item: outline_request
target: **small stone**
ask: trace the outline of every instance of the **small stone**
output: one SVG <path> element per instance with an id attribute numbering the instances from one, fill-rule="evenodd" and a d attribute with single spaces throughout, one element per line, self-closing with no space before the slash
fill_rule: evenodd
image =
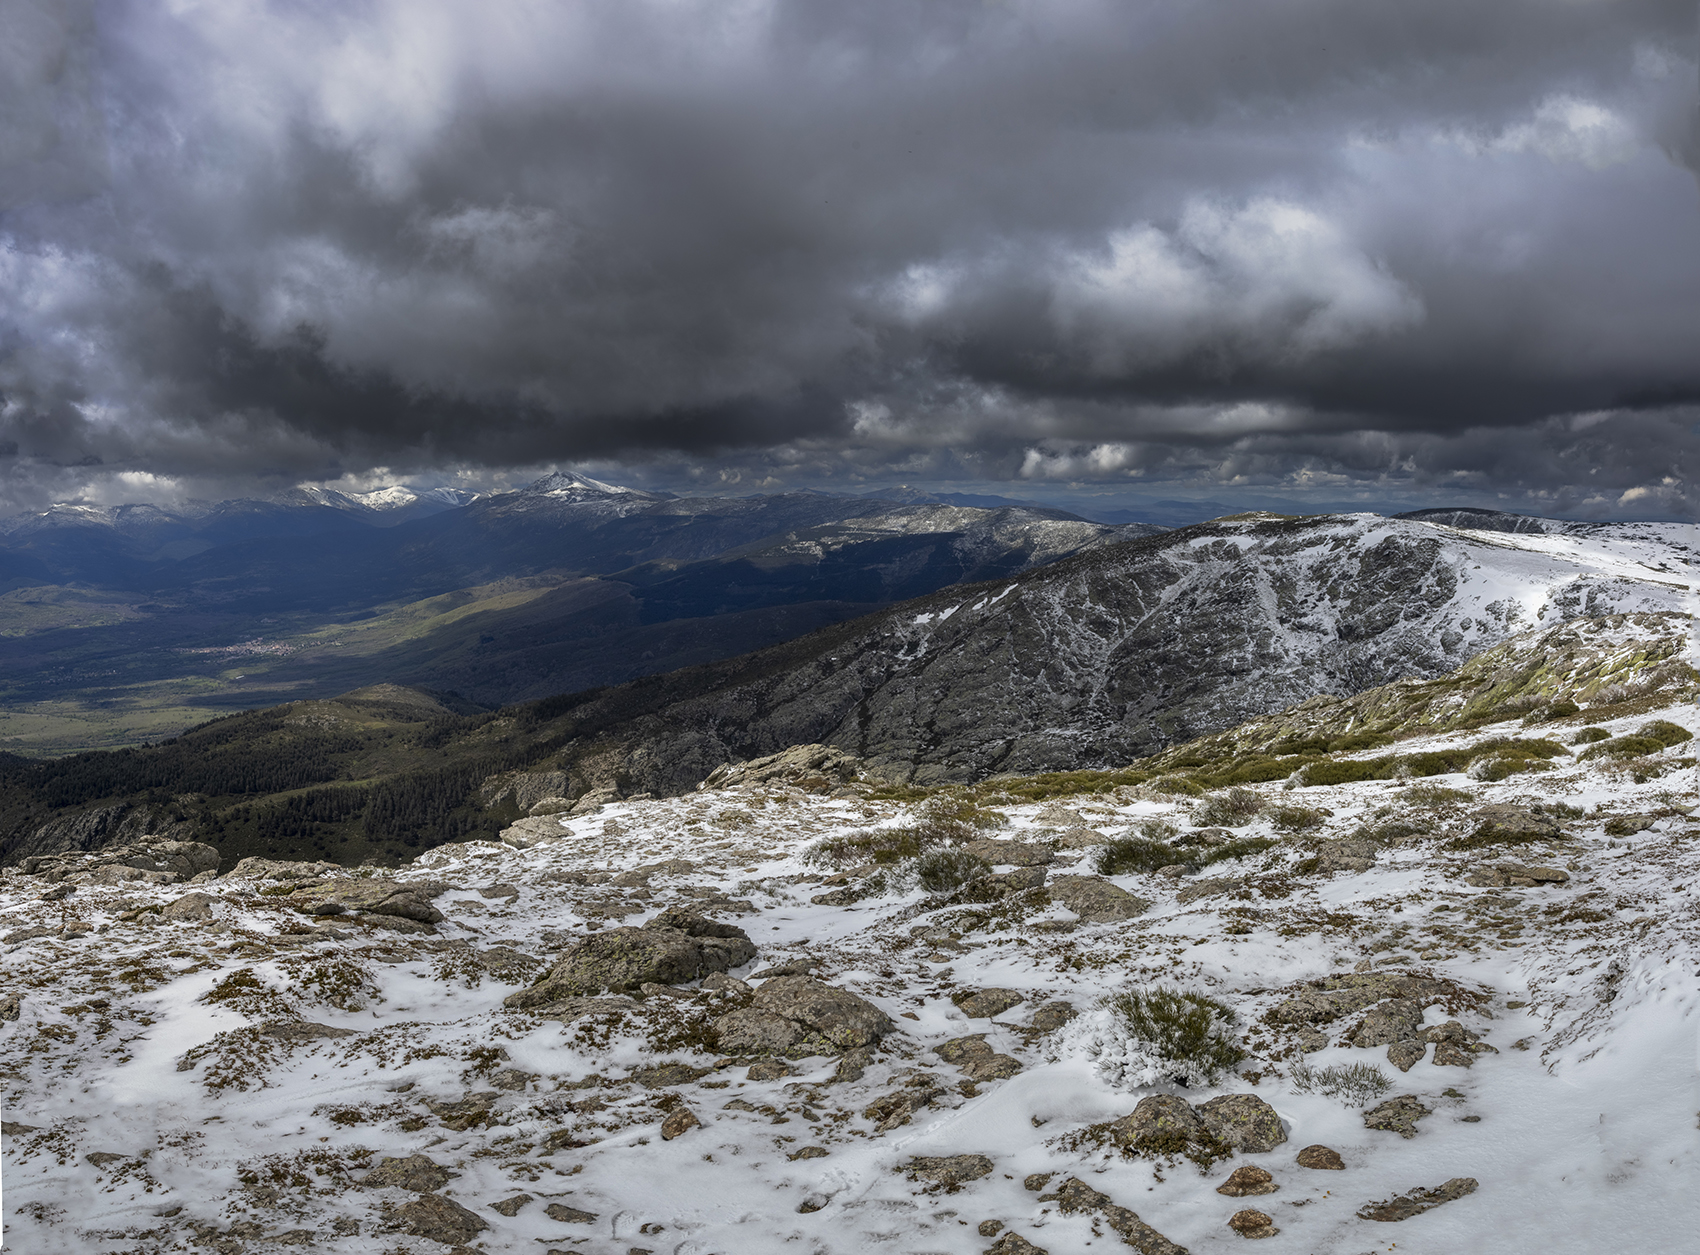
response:
<path id="1" fill-rule="evenodd" d="M 1045 1002 L 1035 1009 L 1028 1026 L 1028 1031 L 1037 1034 L 1049 1033 L 1061 1027 L 1078 1014 L 1070 1002 L 1060 1001 Z"/>
<path id="2" fill-rule="evenodd" d="M 1385 1101 L 1363 1112 L 1365 1128 L 1393 1132 L 1408 1140 L 1417 1134 L 1416 1121 L 1433 1112 L 1414 1096 L 1403 1095 Z"/>
<path id="3" fill-rule="evenodd" d="M 1427 1043 L 1413 1039 L 1396 1042 L 1388 1046 L 1386 1054 L 1389 1061 L 1402 1072 L 1408 1072 L 1413 1065 L 1422 1059 L 1427 1049 Z"/>
<path id="4" fill-rule="evenodd" d="M 993 1049 L 984 1039 L 986 1034 L 976 1034 L 946 1041 L 932 1048 L 934 1054 L 947 1063 L 963 1065 L 971 1062 L 975 1059 L 989 1056 L 994 1053 Z"/>
<path id="5" fill-rule="evenodd" d="M 497 1071 L 490 1077 L 490 1084 L 500 1091 L 524 1091 L 532 1081 L 537 1079 L 536 1075 L 517 1068 L 505 1068 Z"/>
<path id="6" fill-rule="evenodd" d="M 1245 1165 L 1235 1170 L 1223 1185 L 1218 1187 L 1216 1192 L 1229 1197 L 1257 1196 L 1273 1193 L 1278 1189 L 1270 1172 L 1254 1165 Z"/>
<path id="7" fill-rule="evenodd" d="M 1249 1094 L 1221 1095 L 1197 1107 L 1197 1116 L 1208 1131 L 1221 1141 L 1244 1153 L 1264 1153 L 1287 1141 L 1278 1113 L 1265 1100 Z"/>
<path id="8" fill-rule="evenodd" d="M 660 1132 L 663 1140 L 673 1140 L 692 1129 L 700 1127 L 700 1121 L 689 1107 L 680 1106 L 667 1115 L 662 1124 Z"/>
<path id="9" fill-rule="evenodd" d="M 794 1074 L 794 1069 L 780 1060 L 768 1058 L 759 1060 L 750 1066 L 746 1075 L 749 1081 L 764 1082 L 782 1079 Z"/>
<path id="10" fill-rule="evenodd" d="M 992 1018 L 1023 1002 L 1026 998 L 1017 991 L 999 988 L 992 988 L 953 995 L 952 1000 L 969 1018 Z"/>
<path id="11" fill-rule="evenodd" d="M 1297 1155 L 1297 1165 L 1308 1169 L 1323 1170 L 1344 1170 L 1345 1166 L 1342 1158 L 1336 1151 L 1324 1145 L 1314 1144 L 1303 1148 Z"/>
<path id="12" fill-rule="evenodd" d="M 578 1209 L 562 1204 L 550 1204 L 545 1209 L 545 1214 L 549 1219 L 564 1223 L 594 1223 L 598 1218 L 598 1214 Z"/>
<path id="13" fill-rule="evenodd" d="M 1030 1192 L 1038 1192 L 1043 1190 L 1056 1174 L 1052 1173 L 1040 1173 L 1030 1174 L 1023 1179 L 1023 1188 Z"/>
<path id="14" fill-rule="evenodd" d="M 1261 1239 L 1275 1235 L 1279 1232 L 1270 1216 L 1259 1211 L 1247 1209 L 1235 1213 L 1228 1222 L 1228 1226 L 1243 1238 Z"/>
<path id="15" fill-rule="evenodd" d="M 804 1160 L 827 1157 L 830 1152 L 820 1146 L 806 1146 L 788 1155 L 787 1158 L 792 1161 Z"/>
<path id="16" fill-rule="evenodd" d="M 1005 1227 L 1003 1221 L 991 1219 L 980 1222 L 977 1231 L 981 1237 L 994 1237 Z"/>
<path id="17" fill-rule="evenodd" d="M 517 1214 L 520 1209 L 533 1200 L 531 1195 L 521 1193 L 489 1205 L 491 1209 L 506 1217 L 511 1218 Z"/>

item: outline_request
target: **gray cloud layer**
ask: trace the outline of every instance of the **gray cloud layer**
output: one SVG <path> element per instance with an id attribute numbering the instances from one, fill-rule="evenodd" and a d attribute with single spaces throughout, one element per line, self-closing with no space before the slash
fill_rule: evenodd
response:
<path id="1" fill-rule="evenodd" d="M 14 505 L 85 489 L 144 496 L 161 485 L 601 459 L 679 483 L 727 467 L 749 484 L 938 479 L 1487 494 L 1586 513 L 1689 511 L 1700 414 L 1700 225 L 1696 194 L 1695 9 L 1689 2 L 1246 0 L 1123 3 L 459 2 L 112 4 L 13 0 L 0 41 L 0 476 Z"/>

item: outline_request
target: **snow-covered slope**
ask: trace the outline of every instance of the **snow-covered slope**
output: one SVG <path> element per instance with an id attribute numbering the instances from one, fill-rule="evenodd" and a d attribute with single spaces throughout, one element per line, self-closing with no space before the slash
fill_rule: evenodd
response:
<path id="1" fill-rule="evenodd" d="M 1700 729 L 1679 683 L 1660 701 L 1587 707 L 1543 724 L 1539 735 L 1572 744 L 1551 769 L 1486 783 L 1467 773 L 1329 786 L 1258 785 L 1263 810 L 1235 831 L 1204 827 L 1203 802 L 1140 786 L 1022 781 L 902 803 L 864 782 L 833 789 L 829 754 L 799 755 L 792 775 L 527 826 L 528 850 L 488 843 L 442 847 L 397 874 L 359 877 L 296 865 L 184 886 L 113 864 L 93 873 L 53 864 L 3 875 L 5 1243 L 33 1255 L 179 1249 L 445 1252 L 459 1245 L 494 1252 L 1006 1252 L 1122 1250 L 1117 1225 L 1152 1251 L 1239 1249 L 1229 1219 L 1254 1208 L 1273 1220 L 1270 1255 L 1354 1255 L 1366 1251 L 1682 1251 L 1698 1225 L 1695 1036 L 1700 1020 L 1700 849 L 1690 740 L 1632 757 L 1580 753 L 1659 720 Z M 761 973 L 787 967 L 872 1003 L 895 1028 L 860 1062 L 809 1055 L 782 1065 L 717 1049 L 718 1017 L 751 996 L 720 977 L 645 987 L 640 997 L 509 1009 L 503 1003 L 582 942 L 678 909 L 739 926 L 758 952 L 731 973 L 762 991 Z M 1117 1064 L 1156 1057 L 1097 1004 L 1103 996 L 1156 985 L 1198 989 L 1228 1008 L 1245 1061 L 1210 1085 L 1185 1088 Z M 1112 1124 L 1155 1094 L 1269 1104 L 1273 1143 L 1202 1167 L 1151 1145 L 1121 1153 Z M 907 825 L 1003 815 L 1006 826 L 965 831 L 1015 843 L 982 850 L 1006 877 L 932 895 L 855 852 Z M 1174 843 L 1175 868 L 1094 878 L 1091 864 L 1105 841 L 1137 829 Z M 1400 1072 L 1388 1047 L 1348 1045 L 1367 1011 L 1395 1017 L 1414 1004 L 1422 1058 Z M 380 911 L 305 914 L 331 896 L 378 905 L 393 891 L 444 915 L 434 927 Z M 1535 734 L 1511 722 L 1401 742 L 1414 755 Z M 1451 1182 L 1453 1199 L 1400 1222 L 1367 1219 L 1375 1204 Z M 1366 1065 L 1385 1092 L 1329 1097 L 1326 1068 Z M 1425 1110 L 1405 1138 L 1362 1112 L 1399 1095 Z M 1217 1187 L 1246 1165 L 1269 1172 L 1274 1193 L 1223 1198 Z M 1076 1178 L 1158 1235 L 1107 1209 L 1069 1212 Z M 1320 1143 L 1340 1155 L 1339 1171 L 1301 1167 L 1297 1152 Z M 1520 817 L 1542 831 L 1510 842 L 1492 834 Z M 1093 900 L 1123 917 L 1093 922 Z"/>
<path id="2" fill-rule="evenodd" d="M 1368 515 L 1293 519 L 1256 514 L 1093 550 L 1002 583 L 948 589 L 883 613 L 742 659 L 671 677 L 668 686 L 615 691 L 576 710 L 582 741 L 572 753 L 616 769 L 639 790 L 662 792 L 691 787 L 721 763 L 814 741 L 834 744 L 902 778 L 970 780 L 998 771 L 1027 771 L 1114 763 L 1323 694 L 1351 693 L 1407 675 L 1438 676 L 1511 634 L 1581 616 L 1630 611 L 1687 611 L 1695 556 L 1693 528 L 1672 524 L 1614 524 L 1571 534 L 1499 534 Z"/>

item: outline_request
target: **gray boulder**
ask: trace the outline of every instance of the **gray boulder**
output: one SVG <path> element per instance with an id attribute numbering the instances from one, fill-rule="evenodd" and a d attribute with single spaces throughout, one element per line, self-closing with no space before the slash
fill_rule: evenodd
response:
<path id="1" fill-rule="evenodd" d="M 730 1054 L 775 1054 L 798 1058 L 813 1055 L 834 1055 L 875 1044 L 893 1029 L 892 1021 L 872 1003 L 850 992 L 832 987 L 806 975 L 780 976 L 765 982 L 756 992 L 753 1003 L 721 1017 L 715 1023 L 722 1050 Z"/>
<path id="2" fill-rule="evenodd" d="M 1134 895 L 1099 877 L 1085 876 L 1056 876 L 1050 881 L 1049 892 L 1054 901 L 1059 901 L 1086 923 L 1110 922 L 1136 918 L 1150 909 L 1151 901 Z"/>
<path id="3" fill-rule="evenodd" d="M 1241 1093 L 1216 1097 L 1198 1106 L 1196 1114 L 1206 1129 L 1219 1140 L 1244 1153 L 1266 1153 L 1287 1140 L 1277 1113 L 1266 1101 L 1254 1095 Z"/>
<path id="4" fill-rule="evenodd" d="M 1423 1017 L 1423 1008 L 1413 1001 L 1402 999 L 1391 999 L 1369 1011 L 1362 1021 L 1345 1039 L 1350 1045 L 1361 1048 L 1369 1048 L 1413 1040 L 1419 1036 Z"/>
<path id="5" fill-rule="evenodd" d="M 679 910 L 665 912 L 642 927 L 623 927 L 591 935 L 567 951 L 540 982 L 505 998 L 505 1005 L 517 1009 L 537 1007 L 608 991 L 618 993 L 639 991 L 645 984 L 676 985 L 745 964 L 755 957 L 757 949 L 743 929 Z"/>

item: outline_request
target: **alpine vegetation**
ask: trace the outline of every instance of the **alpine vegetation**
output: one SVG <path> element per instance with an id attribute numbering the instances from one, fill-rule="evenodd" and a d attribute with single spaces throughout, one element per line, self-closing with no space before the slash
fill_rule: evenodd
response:
<path id="1" fill-rule="evenodd" d="M 1059 1043 L 1058 1055 L 1088 1058 L 1104 1082 L 1123 1089 L 1170 1083 L 1195 1088 L 1207 1087 L 1248 1057 L 1231 1030 L 1236 1016 L 1226 1005 L 1199 993 L 1163 986 L 1155 986 L 1108 995 L 1066 1032 Z"/>

